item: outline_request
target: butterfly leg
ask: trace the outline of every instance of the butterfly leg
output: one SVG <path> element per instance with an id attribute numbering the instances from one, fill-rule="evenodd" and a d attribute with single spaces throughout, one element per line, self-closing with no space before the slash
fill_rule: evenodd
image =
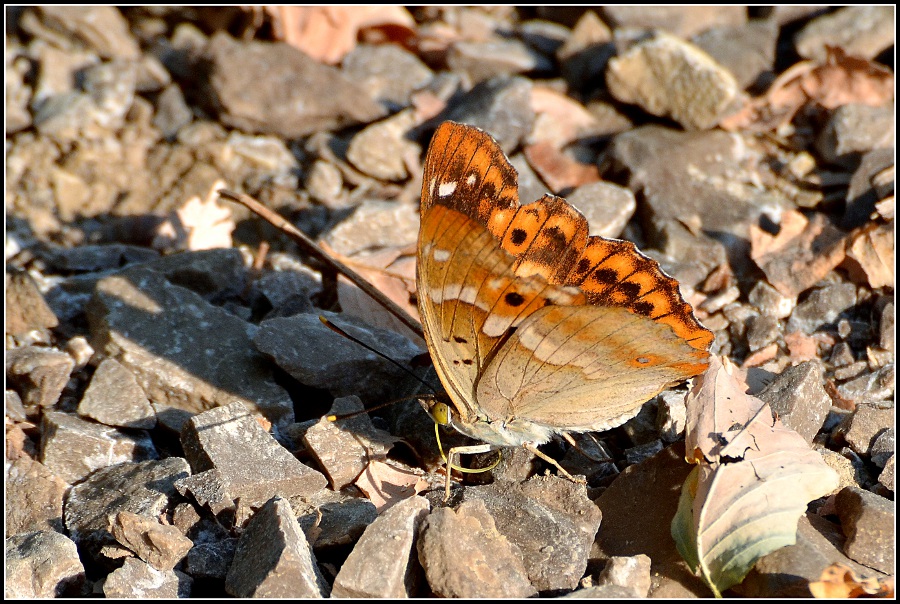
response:
<path id="1" fill-rule="evenodd" d="M 459 454 L 476 454 L 489 452 L 493 446 L 489 444 L 483 444 L 479 445 L 474 445 L 455 447 L 449 449 L 447 453 L 447 460 L 445 494 L 444 502 L 448 501 L 450 497 L 451 479 L 452 469 L 456 468 L 459 469 L 454 463 L 454 455 L 459 461 Z"/>
<path id="2" fill-rule="evenodd" d="M 562 475 L 571 481 L 577 484 L 586 484 L 586 480 L 582 477 L 575 477 L 563 468 L 560 465 L 557 461 L 540 451 L 534 444 L 527 442 L 523 444 L 524 448 L 547 462 L 555 466 Z"/>

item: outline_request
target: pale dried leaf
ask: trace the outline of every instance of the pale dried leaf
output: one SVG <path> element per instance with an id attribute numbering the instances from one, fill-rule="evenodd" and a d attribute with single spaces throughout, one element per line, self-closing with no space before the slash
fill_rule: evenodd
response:
<path id="1" fill-rule="evenodd" d="M 885 224 L 879 225 L 871 224 L 865 226 L 852 236 L 852 241 L 847 252 L 847 257 L 858 264 L 872 288 L 887 287 L 894 288 L 894 235 L 892 225 Z"/>
<path id="2" fill-rule="evenodd" d="M 817 341 L 814 337 L 807 335 L 800 331 L 796 331 L 784 336 L 784 340 L 792 360 L 796 363 L 814 359 L 818 357 L 818 345 Z"/>
<path id="3" fill-rule="evenodd" d="M 366 28 L 393 26 L 411 31 L 415 24 L 413 18 L 405 8 L 388 5 L 375 5 L 371 6 L 268 6 L 264 9 L 272 18 L 275 37 L 302 51 L 317 60 L 330 64 L 337 64 L 356 46 L 360 31 Z"/>
<path id="4" fill-rule="evenodd" d="M 547 142 L 558 149 L 562 148 L 580 138 L 591 136 L 599 127 L 598 121 L 584 106 L 565 94 L 544 86 L 534 86 L 531 91 L 530 104 L 536 116 L 535 123 L 531 133 L 528 138 L 528 143 Z"/>
<path id="5" fill-rule="evenodd" d="M 156 249 L 171 251 L 193 251 L 217 248 L 232 248 L 231 234 L 236 226 L 229 207 L 219 205 L 218 191 L 227 187 L 223 181 L 216 181 L 204 201 L 197 196 L 191 197 L 163 223 L 158 227 L 152 245 Z"/>
<path id="6" fill-rule="evenodd" d="M 378 513 L 405 499 L 413 496 L 427 489 L 429 485 L 421 470 L 399 466 L 394 463 L 388 463 L 380 461 L 371 461 L 354 483 L 375 506 Z"/>
<path id="7" fill-rule="evenodd" d="M 769 406 L 742 392 L 742 387 L 732 379 L 729 369 L 715 358 L 688 397 L 688 417 L 686 441 L 701 461 L 683 487 L 678 510 L 672 524 L 672 534 L 682 556 L 695 572 L 699 573 L 716 594 L 740 582 L 760 557 L 796 542 L 797 520 L 805 513 L 808 502 L 834 491 L 839 485 L 838 476 L 799 434 L 784 426 L 773 414 Z M 753 416 L 742 422 L 749 412 Z"/>
<path id="8" fill-rule="evenodd" d="M 755 225 L 750 225 L 751 258 L 764 272 L 769 283 L 785 296 L 793 298 L 819 281 L 845 259 L 845 234 L 830 224 L 822 213 L 814 213 L 810 221 L 798 211 L 787 211 L 782 214 L 779 234 L 773 235 Z"/>
<path id="9" fill-rule="evenodd" d="M 599 169 L 595 164 L 585 164 L 574 159 L 552 144 L 545 142 L 540 142 L 526 147 L 524 152 L 529 164 L 554 193 L 559 193 L 582 185 L 600 180 Z"/>
<path id="10" fill-rule="evenodd" d="M 814 598 L 856 598 L 870 596 L 890 599 L 894 598 L 894 576 L 861 578 L 849 567 L 835 563 L 828 567 L 823 571 L 819 581 L 811 582 L 808 587 Z"/>

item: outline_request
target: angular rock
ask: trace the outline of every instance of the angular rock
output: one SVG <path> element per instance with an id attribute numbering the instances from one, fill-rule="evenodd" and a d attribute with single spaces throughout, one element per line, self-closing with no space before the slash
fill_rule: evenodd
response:
<path id="1" fill-rule="evenodd" d="M 421 569 L 416 557 L 416 541 L 420 527 L 430 508 L 428 502 L 422 497 L 414 496 L 400 502 L 390 508 L 369 525 L 342 566 L 335 579 L 331 597 L 342 598 L 405 598 L 418 596 L 417 586 L 420 581 Z"/>
<path id="2" fill-rule="evenodd" d="M 205 52 L 209 67 L 208 93 L 223 123 L 246 132 L 273 134 L 289 139 L 299 138 L 320 130 L 333 130 L 373 121 L 385 115 L 385 110 L 362 89 L 344 77 L 339 70 L 322 64 L 287 44 L 235 40 L 221 31 L 211 38 Z M 278 82 L 278 86 L 260 86 L 258 82 Z"/>
<path id="3" fill-rule="evenodd" d="M 318 472 L 300 462 L 265 431 L 241 403 L 235 403 L 199 414 L 185 424 L 181 436 L 182 446 L 194 472 L 199 473 L 214 469 L 220 473 L 226 490 L 234 498 L 240 497 L 243 505 L 260 505 L 277 494 L 286 497 L 310 495 L 325 486 L 325 478 Z"/>
<path id="4" fill-rule="evenodd" d="M 806 299 L 795 307 L 785 327 L 785 333 L 800 331 L 810 335 L 823 325 L 835 322 L 841 312 L 856 304 L 856 286 L 851 283 L 837 283 L 813 290 Z"/>
<path id="5" fill-rule="evenodd" d="M 491 485 L 467 488 L 464 493 L 464 504 L 472 500 L 482 501 L 496 523 L 496 530 L 518 548 L 530 582 L 538 591 L 565 590 L 574 589 L 584 574 L 591 546 L 601 519 L 600 511 L 586 496 L 584 488 L 560 477 L 536 476 L 523 483 L 496 482 Z"/>
<path id="6" fill-rule="evenodd" d="M 490 133 L 508 156 L 531 132 L 534 121 L 534 112 L 530 104 L 532 84 L 530 80 L 515 76 L 498 76 L 477 85 L 451 105 L 440 117 L 440 121 L 451 120 L 478 127 Z"/>
<path id="7" fill-rule="evenodd" d="M 338 335 L 322 324 L 317 315 L 306 314 L 272 319 L 262 322 L 254 343 L 259 350 L 273 359 L 275 363 L 304 385 L 327 389 L 335 396 L 359 395 L 365 402 L 384 401 L 387 397 L 396 396 L 397 380 L 403 380 L 406 374 L 385 359 Z M 371 327 L 360 321 L 341 314 L 322 312 L 321 314 L 352 335 L 402 364 L 421 353 L 420 349 L 403 336 L 393 331 Z"/>
<path id="8" fill-rule="evenodd" d="M 871 461 L 880 468 L 884 468 L 889 458 L 893 456 L 895 452 L 895 429 L 892 427 L 878 433 L 869 450 Z"/>
<path id="9" fill-rule="evenodd" d="M 741 89 L 732 74 L 718 64 L 700 48 L 670 35 L 659 33 L 639 42 L 609 61 L 605 78 L 610 92 L 619 101 L 637 105 L 652 115 L 671 118 L 689 130 L 701 130 L 713 127 L 723 118 L 737 109 L 742 97 Z"/>
<path id="10" fill-rule="evenodd" d="M 831 400 L 823 386 L 823 368 L 818 361 L 807 361 L 787 369 L 778 376 L 763 390 L 754 396 L 770 405 L 787 427 L 799 433 L 810 444 L 822 427 L 831 407 Z"/>
<path id="11" fill-rule="evenodd" d="M 118 361 L 132 372 L 151 402 L 197 413 L 213 407 L 237 401 L 262 414 L 275 423 L 293 422 L 293 405 L 286 391 L 275 383 L 272 373 L 261 355 L 253 350 L 251 339 L 256 328 L 222 309 L 211 305 L 194 292 L 171 284 L 157 272 L 142 268 L 133 268 L 105 278 L 99 282 L 88 308 L 93 343 L 99 352 Z"/>
<path id="12" fill-rule="evenodd" d="M 881 406 L 873 404 L 859 404 L 851 416 L 846 418 L 839 428 L 845 440 L 855 452 L 864 456 L 868 456 L 877 438 L 884 431 L 894 426 L 894 408 Z"/>
<path id="13" fill-rule="evenodd" d="M 164 460 L 121 464 L 96 471 L 83 482 L 73 486 L 65 503 L 64 518 L 66 529 L 75 541 L 95 554 L 102 546 L 115 542 L 108 529 L 108 517 L 121 511 L 129 511 L 155 520 L 170 504 L 170 499 L 177 495 L 174 483 L 190 474 L 190 468 L 185 459 L 172 457 Z"/>
<path id="14" fill-rule="evenodd" d="M 26 456 L 15 460 L 8 460 L 5 474 L 6 512 L 6 536 L 36 531 L 50 531 L 63 532 L 62 514 L 64 497 L 68 486 L 64 481 L 55 475 L 42 464 Z"/>
<path id="15" fill-rule="evenodd" d="M 691 41 L 708 54 L 718 63 L 730 71 L 742 89 L 746 89 L 751 86 L 766 84 L 773 77 L 776 45 L 779 29 L 774 22 L 767 20 L 754 20 L 735 27 L 720 27 L 712 28 L 694 37 Z"/>
<path id="16" fill-rule="evenodd" d="M 620 237 L 625 226 L 634 214 L 636 207 L 635 196 L 630 190 L 611 183 L 603 182 L 596 182 L 583 185 L 575 189 L 567 198 L 568 202 L 582 212 L 588 220 L 590 225 L 590 235 L 597 235 L 608 238 L 615 238 Z"/>
<path id="17" fill-rule="evenodd" d="M 226 578 L 225 588 L 228 593 L 237 597 L 318 598 L 328 597 L 330 590 L 317 566 L 316 559 L 286 500 L 275 496 L 256 513 L 240 537 L 234 559 Z"/>
<path id="18" fill-rule="evenodd" d="M 415 160 L 422 154 L 418 144 L 408 139 L 409 132 L 416 124 L 416 118 L 413 110 L 405 110 L 387 119 L 368 126 L 354 136 L 347 151 L 347 159 L 357 168 L 363 172 L 378 179 L 388 181 L 401 181 L 409 176 L 407 166 L 415 164 Z"/>
<path id="19" fill-rule="evenodd" d="M 136 40 L 129 30 L 129 24 L 117 8 L 110 6 L 82 7 L 70 6 L 54 6 L 35 9 L 33 15 L 34 19 L 28 19 L 21 25 L 34 34 L 39 34 L 44 31 L 52 32 L 50 39 L 57 41 L 61 35 L 69 39 L 76 48 L 85 47 L 91 50 L 103 58 L 113 58 L 117 57 L 136 58 L 141 54 Z"/>
<path id="20" fill-rule="evenodd" d="M 494 40 L 482 41 L 460 41 L 451 46 L 447 54 L 447 64 L 453 71 L 466 73 L 473 83 L 479 83 L 498 76 L 537 71 L 548 72 L 552 66 L 548 58 L 532 49 L 518 39 Z"/>
<path id="21" fill-rule="evenodd" d="M 781 325 L 778 319 L 769 315 L 758 315 L 760 316 L 751 317 L 748 321 L 746 334 L 747 344 L 751 352 L 759 350 L 776 341 L 781 334 Z"/>
<path id="22" fill-rule="evenodd" d="M 389 433 L 375 428 L 368 414 L 363 413 L 350 418 L 331 421 L 325 416 L 307 430 L 303 438 L 304 444 L 316 459 L 328 478 L 332 489 L 337 491 L 352 483 L 367 466 L 370 460 L 383 458 L 396 439 Z M 364 407 L 359 397 L 351 396 L 335 400 L 328 414 L 337 416 L 364 411 Z"/>
<path id="23" fill-rule="evenodd" d="M 860 563 L 886 573 L 892 573 L 894 569 L 895 516 L 893 503 L 889 500 L 857 487 L 847 487 L 839 492 L 835 500 L 838 515 L 841 520 L 841 526 L 847 538 L 843 548 L 847 556 Z"/>
<path id="24" fill-rule="evenodd" d="M 342 60 L 342 70 L 349 79 L 368 92 L 370 97 L 392 111 L 409 106 L 411 93 L 427 85 L 434 76 L 433 72 L 414 54 L 395 44 L 380 44 L 376 45 L 359 44 Z"/>
<path id="25" fill-rule="evenodd" d="M 878 107 L 856 103 L 850 103 L 836 108 L 825 127 L 820 133 L 817 143 L 818 150 L 826 161 L 854 169 L 859 165 L 862 155 L 875 149 L 884 148 L 895 148 L 895 125 L 893 105 Z"/>
<path id="26" fill-rule="evenodd" d="M 872 214 L 875 210 L 875 204 L 886 196 L 876 185 L 878 175 L 888 170 L 892 170 L 894 165 L 894 148 L 888 149 L 876 149 L 864 155 L 859 166 L 853 174 L 846 196 L 846 209 L 840 225 L 844 229 L 848 230 L 862 226 L 868 223 Z"/>
<path id="27" fill-rule="evenodd" d="M 606 22 L 615 27 L 654 28 L 664 29 L 677 35 L 686 38 L 716 26 L 738 26 L 746 22 L 747 18 L 746 8 L 739 6 L 605 6 L 601 12 Z"/>
<path id="28" fill-rule="evenodd" d="M 76 363 L 70 356 L 54 349 L 34 346 L 29 346 L 7 351 L 5 359 L 7 380 L 20 394 L 23 405 L 30 406 L 51 407 L 55 405 L 68 381 Z"/>
<path id="29" fill-rule="evenodd" d="M 777 319 L 783 319 L 788 317 L 796 304 L 796 301 L 789 297 L 783 295 L 777 290 L 769 284 L 760 280 L 753 287 L 748 295 L 748 301 L 762 313 Z"/>
<path id="30" fill-rule="evenodd" d="M 325 550 L 349 546 L 356 542 L 368 526 L 377 519 L 378 515 L 374 504 L 366 499 L 332 492 L 326 489 L 311 497 L 306 497 L 306 503 L 299 512 L 295 510 L 298 521 L 310 544 L 318 550 Z"/>
<path id="31" fill-rule="evenodd" d="M 417 208 L 408 205 L 385 201 L 372 200 L 363 202 L 353 211 L 352 215 L 345 219 L 328 233 L 324 238 L 327 244 L 340 254 L 350 256 L 366 251 L 385 247 L 393 248 L 416 242 L 419 226 L 419 216 Z"/>
<path id="32" fill-rule="evenodd" d="M 186 102 L 183 94 L 179 86 L 174 84 L 166 87 L 159 95 L 156 101 L 156 110 L 152 122 L 155 127 L 160 130 L 164 138 L 168 140 L 175 139 L 179 131 L 193 120 L 193 112 Z"/>
<path id="33" fill-rule="evenodd" d="M 96 470 L 124 462 L 140 461 L 158 459 L 158 454 L 152 440 L 145 431 L 127 432 L 108 426 L 84 420 L 72 414 L 60 412 L 49 412 L 44 414 L 42 424 L 41 462 L 52 472 L 70 484 L 77 482 Z"/>
<path id="34" fill-rule="evenodd" d="M 78 407 L 78 414 L 95 420 L 106 425 L 137 429 L 153 429 L 156 425 L 156 414 L 133 374 L 114 359 L 104 359 L 97 368 L 86 391 Z"/>
<path id="35" fill-rule="evenodd" d="M 145 267 L 163 274 L 169 283 L 188 289 L 208 299 L 216 297 L 241 294 L 246 287 L 248 278 L 243 256 L 239 249 L 230 248 L 226 249 L 213 249 L 183 252 L 161 257 L 145 265 Z"/>
<path id="36" fill-rule="evenodd" d="M 194 545 L 188 553 L 185 562 L 185 571 L 197 579 L 214 579 L 224 581 L 227 575 L 228 570 L 233 562 L 238 540 L 233 538 L 225 538 L 214 542 L 198 543 Z"/>
<path id="37" fill-rule="evenodd" d="M 613 557 L 608 560 L 606 566 L 598 577 L 598 586 L 610 585 L 624 587 L 633 590 L 638 598 L 645 598 L 649 592 L 651 584 L 650 571 L 650 558 L 642 553 L 635 556 L 623 557 Z"/>
<path id="38" fill-rule="evenodd" d="M 878 481 L 884 487 L 891 492 L 895 492 L 895 476 L 896 472 L 895 467 L 895 455 L 892 455 L 886 462 L 883 470 L 879 476 Z"/>
<path id="39" fill-rule="evenodd" d="M 6 554 L 4 595 L 8 598 L 21 599 L 53 598 L 79 596 L 85 577 L 85 570 L 80 560 L 75 543 L 67 537 L 55 531 L 36 531 L 12 536 L 6 539 Z"/>
<path id="40" fill-rule="evenodd" d="M 184 558 L 193 545 L 192 541 L 183 535 L 175 526 L 162 524 L 157 520 L 126 511 L 117 513 L 111 524 L 111 533 L 118 542 L 132 551 L 140 558 L 156 570 L 169 571 Z"/>
<path id="41" fill-rule="evenodd" d="M 802 57 L 824 62 L 827 55 L 826 46 L 836 46 L 842 48 L 849 54 L 871 59 L 894 44 L 894 30 L 892 24 L 895 17 L 893 6 L 849 6 L 811 20 L 794 38 L 795 47 Z"/>
<path id="42" fill-rule="evenodd" d="M 154 568 L 142 560 L 128 558 L 122 567 L 109 574 L 103 585 L 103 592 L 106 598 L 120 598 L 165 599 L 186 598 L 190 596 L 193 579 L 181 572 L 172 570 L 161 571 Z"/>
<path id="43" fill-rule="evenodd" d="M 449 508 L 437 508 L 424 520 L 416 546 L 429 586 L 434 593 L 442 597 L 470 598 L 531 597 L 538 593 L 530 583 L 518 548 L 499 532 L 483 501 L 478 499 L 461 504 L 456 511 Z"/>
<path id="44" fill-rule="evenodd" d="M 23 336 L 28 332 L 34 330 L 42 331 L 54 328 L 59 324 L 59 320 L 45 300 L 34 281 L 27 272 L 15 271 L 8 276 L 5 290 L 6 296 L 6 323 L 5 330 L 6 334 L 14 336 Z"/>

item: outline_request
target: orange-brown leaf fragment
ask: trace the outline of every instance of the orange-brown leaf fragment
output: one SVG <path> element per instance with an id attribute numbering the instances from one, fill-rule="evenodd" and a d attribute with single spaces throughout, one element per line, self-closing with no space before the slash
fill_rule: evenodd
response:
<path id="1" fill-rule="evenodd" d="M 810 591 L 815 598 L 845 598 L 876 597 L 893 599 L 894 595 L 894 577 L 876 577 L 860 578 L 849 568 L 840 564 L 832 564 L 823 571 L 819 581 L 811 582 L 809 586 Z"/>

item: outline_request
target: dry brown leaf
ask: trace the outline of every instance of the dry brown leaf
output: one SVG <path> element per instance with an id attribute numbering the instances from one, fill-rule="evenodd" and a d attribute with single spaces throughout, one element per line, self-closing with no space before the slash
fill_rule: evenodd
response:
<path id="1" fill-rule="evenodd" d="M 728 117 L 719 124 L 725 130 L 751 129 L 757 131 L 775 130 L 791 121 L 802 108 L 811 104 L 830 110 L 846 104 L 856 103 L 880 106 L 892 101 L 894 97 L 894 76 L 891 70 L 873 61 L 847 55 L 841 48 L 830 48 L 827 60 L 823 65 L 808 60 L 796 64 L 777 77 L 765 94 L 748 102 L 741 111 Z"/>
<path id="2" fill-rule="evenodd" d="M 804 361 L 816 359 L 818 355 L 818 344 L 816 339 L 799 331 L 784 335 L 784 341 L 788 348 L 792 360 L 799 363 Z"/>
<path id="3" fill-rule="evenodd" d="M 743 392 L 743 385 L 732 377 L 736 369 L 727 361 L 713 358 L 707 371 L 700 377 L 687 398 L 686 442 L 689 459 L 699 464 L 683 487 L 677 514 L 672 523 L 672 532 L 681 555 L 692 569 L 700 574 L 717 595 L 741 581 L 760 557 L 796 541 L 797 520 L 805 513 L 809 501 L 825 495 L 838 488 L 838 476 L 806 442 L 800 435 L 783 425 L 767 404 Z"/>
<path id="4" fill-rule="evenodd" d="M 414 469 L 380 461 L 371 461 L 354 483 L 375 506 L 378 513 L 405 499 L 415 495 L 427 489 L 429 485 L 422 471 Z"/>
<path id="5" fill-rule="evenodd" d="M 531 134 L 528 138 L 529 143 L 546 142 L 559 149 L 583 137 L 590 136 L 599 126 L 597 119 L 584 106 L 565 94 L 544 86 L 534 86 L 531 91 L 530 104 L 536 116 L 535 123 Z"/>
<path id="6" fill-rule="evenodd" d="M 783 295 L 793 298 L 816 283 L 844 260 L 845 234 L 830 224 L 823 214 L 815 213 L 809 221 L 802 213 L 791 210 L 782 214 L 779 234 L 773 235 L 755 225 L 750 226 L 751 258 L 764 272 L 768 282 Z"/>
<path id="7" fill-rule="evenodd" d="M 868 224 L 851 235 L 851 242 L 847 250 L 848 263 L 853 262 L 855 268 L 862 272 L 872 288 L 887 287 L 894 288 L 894 241 L 893 224 Z"/>
<path id="8" fill-rule="evenodd" d="M 411 302 L 411 297 L 415 292 L 415 246 L 409 246 L 384 249 L 366 254 L 349 257 L 339 254 L 325 242 L 321 241 L 320 246 L 324 251 L 353 270 L 407 312 L 412 317 L 418 319 L 418 310 L 416 305 Z M 347 314 L 361 319 L 374 326 L 388 329 L 401 333 L 418 345 L 424 348 L 424 341 L 379 303 L 366 294 L 341 275 L 338 280 L 338 297 L 342 310 Z"/>
<path id="9" fill-rule="evenodd" d="M 776 343 L 772 343 L 762 348 L 749 354 L 743 361 L 742 366 L 746 368 L 753 367 L 757 367 L 776 358 L 778 351 L 778 346 Z"/>
<path id="10" fill-rule="evenodd" d="M 263 9 L 271 16 L 275 38 L 282 40 L 312 57 L 327 64 L 337 64 L 355 47 L 361 31 L 367 28 L 382 28 L 390 39 L 401 39 L 411 36 L 415 23 L 408 11 L 403 7 L 387 5 L 365 6 L 268 6 Z"/>
<path id="11" fill-rule="evenodd" d="M 554 193 L 560 193 L 588 183 L 600 181 L 599 168 L 594 164 L 584 164 L 574 159 L 550 143 L 539 142 L 525 147 L 524 152 L 529 164 Z"/>
<path id="12" fill-rule="evenodd" d="M 815 598 L 856 598 L 868 596 L 893 599 L 894 595 L 894 576 L 859 578 L 850 567 L 839 564 L 833 564 L 823 571 L 819 581 L 809 583 L 810 591 Z"/>
<path id="13" fill-rule="evenodd" d="M 204 201 L 197 196 L 191 197 L 177 210 L 171 214 L 166 221 L 159 225 L 152 246 L 157 249 L 170 251 L 185 250 L 195 251 L 217 248 L 232 248 L 231 234 L 236 226 L 231 217 L 231 210 L 227 207 L 219 205 L 218 191 L 226 187 L 224 182 L 217 180 L 213 185 Z"/>

